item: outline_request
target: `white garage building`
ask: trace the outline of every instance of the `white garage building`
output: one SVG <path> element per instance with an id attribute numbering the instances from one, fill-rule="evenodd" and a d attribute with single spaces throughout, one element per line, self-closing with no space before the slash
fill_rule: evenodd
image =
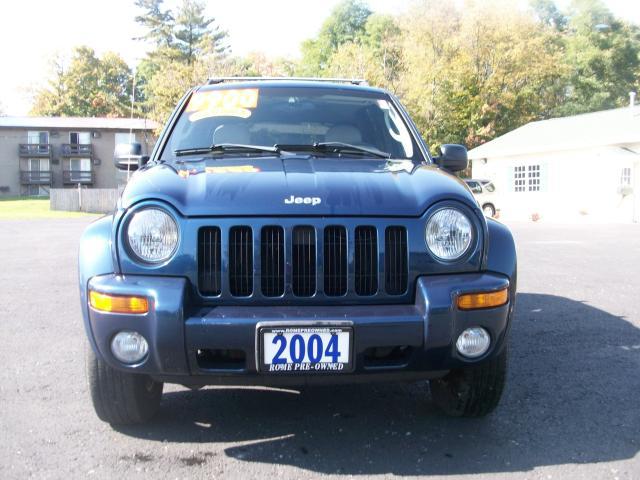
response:
<path id="1" fill-rule="evenodd" d="M 532 122 L 469 151 L 473 178 L 492 180 L 496 186 L 497 202 L 502 218 L 529 219 L 536 215 L 543 219 L 568 221 L 579 218 L 618 222 L 640 222 L 640 105 L 561 118 Z"/>

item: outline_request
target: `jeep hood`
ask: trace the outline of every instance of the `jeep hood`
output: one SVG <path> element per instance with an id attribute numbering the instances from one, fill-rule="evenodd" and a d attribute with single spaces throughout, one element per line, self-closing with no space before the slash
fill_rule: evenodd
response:
<path id="1" fill-rule="evenodd" d="M 184 216 L 280 216 L 284 215 L 359 216 L 420 216 L 431 204 L 444 199 L 459 200 L 472 206 L 477 204 L 461 180 L 432 165 L 417 165 L 407 160 L 380 160 L 298 156 L 287 158 L 262 157 L 248 159 L 233 158 L 218 160 L 210 159 L 178 165 L 161 164 L 148 167 L 133 175 L 122 195 L 121 207 L 128 208 L 141 201 L 152 199 L 162 200 L 172 205 Z"/>

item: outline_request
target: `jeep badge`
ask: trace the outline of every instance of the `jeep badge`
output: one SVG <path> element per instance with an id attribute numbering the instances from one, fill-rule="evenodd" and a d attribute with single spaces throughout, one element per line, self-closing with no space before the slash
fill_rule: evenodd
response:
<path id="1" fill-rule="evenodd" d="M 292 195 L 288 198 L 285 198 L 284 201 L 285 204 L 303 204 L 315 206 L 320 204 L 322 202 L 321 198 L 317 197 L 297 197 Z"/>

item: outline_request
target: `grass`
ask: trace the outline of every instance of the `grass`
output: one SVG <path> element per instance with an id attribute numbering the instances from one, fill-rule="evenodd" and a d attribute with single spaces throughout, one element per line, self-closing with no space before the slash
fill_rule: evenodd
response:
<path id="1" fill-rule="evenodd" d="M 26 198 L 12 198 L 0 200 L 0 220 L 9 219 L 17 219 L 60 218 L 75 218 L 91 216 L 93 215 L 81 212 L 54 211 L 50 210 L 49 198 L 38 198 L 28 197 Z"/>

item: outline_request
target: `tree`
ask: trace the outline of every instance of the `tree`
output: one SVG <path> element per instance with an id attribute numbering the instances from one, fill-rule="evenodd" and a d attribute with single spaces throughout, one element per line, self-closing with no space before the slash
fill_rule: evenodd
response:
<path id="1" fill-rule="evenodd" d="M 616 19 L 600 0 L 575 0 L 566 11 L 558 8 L 554 0 L 529 0 L 530 10 L 523 10 L 520 0 L 490 0 L 486 2 L 450 0 L 415 0 L 406 15 L 397 16 L 374 14 L 363 0 L 344 0 L 335 7 L 316 36 L 301 44 L 302 59 L 298 63 L 254 53 L 241 58 L 231 56 L 226 42 L 227 36 L 205 12 L 205 4 L 198 0 L 185 0 L 173 11 L 164 7 L 163 0 L 135 0 L 144 13 L 135 18 L 146 30 L 145 39 L 152 42 L 154 48 L 136 69 L 139 89 L 136 93 L 153 119 L 163 122 L 183 93 L 192 86 L 214 76 L 246 75 L 283 76 L 294 74 L 308 76 L 364 77 L 370 84 L 387 88 L 400 96 L 422 132 L 432 146 L 444 143 L 464 143 L 470 148 L 534 120 L 613 107 L 626 103 L 628 91 L 640 88 L 640 29 Z M 49 89 L 51 94 L 40 99 L 43 104 L 57 106 L 65 98 L 69 82 L 58 81 L 71 73 L 60 67 Z M 112 95 L 94 98 L 100 105 L 114 102 Z M 109 75 L 110 83 L 119 84 L 118 75 Z M 92 70 L 91 58 L 87 58 L 85 69 Z"/>
<path id="2" fill-rule="evenodd" d="M 394 92 L 397 88 L 397 83 L 402 74 L 401 30 L 392 16 L 373 14 L 367 20 L 363 32 L 357 40 L 344 43 L 340 45 L 328 60 L 326 72 L 330 77 L 363 78 L 373 85 L 388 88 Z"/>
<path id="3" fill-rule="evenodd" d="M 136 21 L 146 29 L 147 33 L 143 38 L 154 42 L 155 47 L 139 65 L 138 72 L 144 105 L 148 115 L 162 123 L 173 109 L 181 96 L 191 87 L 206 80 L 207 76 L 218 70 L 226 68 L 233 62 L 228 59 L 229 48 L 226 43 L 227 33 L 217 26 L 214 19 L 205 15 L 206 4 L 198 0 L 183 0 L 176 12 L 162 8 L 162 0 L 137 0 L 136 5 L 144 10 L 143 14 L 136 17 Z"/>
<path id="4" fill-rule="evenodd" d="M 206 4 L 195 0 L 184 0 L 176 15 L 175 23 L 173 27 L 174 47 L 180 54 L 178 60 L 191 66 L 199 58 L 206 55 L 223 56 L 229 51 L 226 42 L 227 33 L 214 24 L 214 18 L 206 17 L 204 13 Z"/>
<path id="5" fill-rule="evenodd" d="M 563 31 L 566 28 L 567 20 L 566 16 L 559 10 L 553 0 L 531 0 L 530 4 L 538 21 L 544 26 L 553 28 L 559 31 Z"/>
<path id="6" fill-rule="evenodd" d="M 47 87 L 37 90 L 35 96 L 34 103 L 31 110 L 31 114 L 47 116 L 62 115 L 62 111 L 64 107 L 65 99 L 65 85 L 64 81 L 65 77 L 64 73 L 65 71 L 63 59 L 59 56 L 54 56 L 49 63 L 49 68 L 51 73 L 47 83 Z"/>
<path id="7" fill-rule="evenodd" d="M 174 24 L 174 19 L 170 10 L 163 10 L 163 0 L 136 0 L 135 5 L 139 8 L 144 10 L 144 13 L 135 17 L 135 21 L 145 28 L 147 32 L 141 39 L 147 40 L 153 42 L 157 48 L 164 48 L 171 47 L 173 40 L 173 35 L 172 28 Z"/>
<path id="8" fill-rule="evenodd" d="M 97 57 L 93 49 L 83 46 L 75 49 L 68 67 L 58 58 L 52 64 L 53 71 L 48 86 L 38 91 L 32 110 L 34 115 L 55 116 L 100 116 L 123 117 L 130 115 L 130 99 L 132 91 L 132 72 L 122 58 L 114 53 L 105 53 L 102 58 Z"/>
<path id="9" fill-rule="evenodd" d="M 363 42 L 371 52 L 373 70 L 368 71 L 367 79 L 372 83 L 395 91 L 397 87 L 397 82 L 403 74 L 403 68 L 401 42 L 401 35 L 402 31 L 396 19 L 389 15 L 372 14 L 367 20 L 365 27 L 365 33 L 363 37 Z"/>
<path id="10" fill-rule="evenodd" d="M 372 12 L 364 2 L 360 0 L 345 0 L 336 6 L 329 17 L 324 23 L 320 32 L 320 36 L 326 43 L 333 52 L 342 44 L 358 40 L 364 31 L 368 19 Z"/>
<path id="11" fill-rule="evenodd" d="M 403 48 L 406 71 L 412 73 L 402 78 L 400 92 L 423 133 L 432 146 L 444 143 L 464 143 L 470 148 L 542 116 L 556 106 L 563 71 L 561 51 L 554 42 L 554 33 L 540 27 L 532 17 L 520 11 L 513 3 L 497 0 L 488 6 L 469 5 L 459 10 L 453 1 L 437 1 L 422 0 L 410 11 L 402 24 L 405 32 Z"/>
<path id="12" fill-rule="evenodd" d="M 364 32 L 367 20 L 372 12 L 362 0 L 344 0 L 336 6 L 322 26 L 317 38 L 306 40 L 301 46 L 302 59 L 299 65 L 298 71 L 299 75 L 320 76 L 328 69 L 331 56 L 337 51 L 340 46 L 347 43 L 359 41 Z"/>
<path id="13" fill-rule="evenodd" d="M 567 32 L 564 38 L 565 48 L 564 63 L 570 68 L 565 81 L 566 100 L 555 110 L 554 115 L 567 115 L 618 107 L 627 103 L 628 91 L 640 88 L 640 28 L 623 22 L 615 18 L 600 0 L 576 0 L 571 4 L 568 17 Z"/>
<path id="14" fill-rule="evenodd" d="M 264 53 L 258 52 L 251 52 L 244 59 L 240 60 L 241 65 L 237 65 L 238 70 L 235 74 L 241 73 L 246 76 L 254 76 L 277 77 L 294 76 L 296 65 L 294 61 L 282 57 L 272 58 L 267 57 Z"/>

